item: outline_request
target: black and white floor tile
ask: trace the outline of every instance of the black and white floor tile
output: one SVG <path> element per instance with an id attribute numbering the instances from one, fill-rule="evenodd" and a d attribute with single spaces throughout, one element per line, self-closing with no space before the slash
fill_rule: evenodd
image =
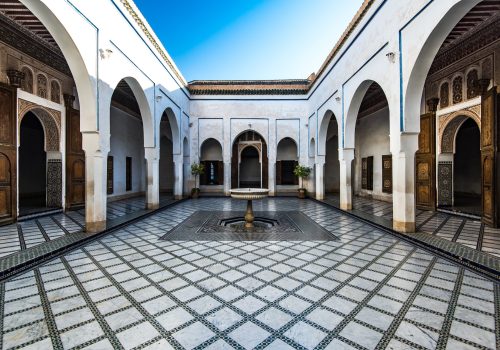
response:
<path id="1" fill-rule="evenodd" d="M 59 213 L 34 219 L 23 221 L 13 224 L 0 227 L 0 258 L 4 257 L 17 252 L 34 247 L 40 244 L 51 241 L 69 234 L 82 231 L 85 225 L 85 211 L 83 209 L 76 211 L 69 211 L 65 213 Z M 107 203 L 107 217 L 109 221 L 145 209 L 145 197 L 135 197 L 131 198 Z M 161 196 L 161 204 L 167 204 L 173 202 L 172 196 Z"/>
<path id="2" fill-rule="evenodd" d="M 500 344 L 500 285 L 462 267 L 437 257 L 339 212 L 317 203 L 292 199 L 270 199 L 253 204 L 256 211 L 299 210 L 341 239 L 322 241 L 305 240 L 283 241 L 167 241 L 158 239 L 198 210 L 243 210 L 245 203 L 219 198 L 184 202 L 155 214 L 0 285 L 0 349 L 312 349 L 498 349 Z"/>
<path id="3" fill-rule="evenodd" d="M 491 228 L 474 219 L 452 215 L 446 213 L 417 210 L 416 221 L 418 232 L 425 233 L 444 239 L 451 242 L 460 244 L 469 248 L 495 256 L 500 258 L 500 229 Z M 378 200 L 360 197 L 353 197 L 353 208 L 369 216 L 386 220 L 389 224 L 392 222 L 393 212 L 392 203 L 385 202 Z M 340 205 L 338 195 L 328 195 L 325 201 L 336 206 Z"/>

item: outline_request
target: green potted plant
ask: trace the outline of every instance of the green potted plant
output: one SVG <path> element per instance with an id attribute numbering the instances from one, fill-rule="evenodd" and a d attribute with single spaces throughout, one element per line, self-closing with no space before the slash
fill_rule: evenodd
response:
<path id="1" fill-rule="evenodd" d="M 200 190 L 198 186 L 198 178 L 199 176 L 204 174 L 205 168 L 204 164 L 198 163 L 193 163 L 191 166 L 191 172 L 195 177 L 195 186 L 192 190 L 191 193 L 191 197 L 194 198 L 198 198 L 199 196 Z"/>
<path id="2" fill-rule="evenodd" d="M 303 187 L 303 179 L 308 177 L 311 173 L 311 168 L 309 167 L 303 166 L 299 164 L 295 167 L 294 171 L 294 175 L 297 176 L 300 180 L 300 186 L 298 190 L 300 199 L 304 199 L 306 195 L 307 190 Z"/>

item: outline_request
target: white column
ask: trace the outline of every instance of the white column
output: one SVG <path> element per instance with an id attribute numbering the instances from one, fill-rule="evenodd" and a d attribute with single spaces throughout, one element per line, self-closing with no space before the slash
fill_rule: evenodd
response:
<path id="1" fill-rule="evenodd" d="M 174 198 L 177 199 L 182 199 L 183 197 L 183 156 L 181 155 L 174 155 Z"/>
<path id="2" fill-rule="evenodd" d="M 147 164 L 147 178 L 146 199 L 147 209 L 157 209 L 159 206 L 159 149 L 146 147 L 145 150 L 145 156 Z"/>
<path id="3" fill-rule="evenodd" d="M 275 152 L 270 151 L 270 156 L 268 160 L 268 184 L 267 184 L 269 191 L 269 195 L 271 196 L 275 196 L 276 194 L 276 156 Z M 267 186 L 263 183 L 263 187 Z"/>
<path id="4" fill-rule="evenodd" d="M 354 149 L 352 148 L 339 149 L 340 175 L 340 205 L 341 209 L 346 210 L 352 210 L 353 206 L 352 205 L 352 162 L 354 158 Z"/>
<path id="5" fill-rule="evenodd" d="M 406 134 L 401 134 L 401 138 L 399 150 L 393 153 L 393 229 L 400 232 L 415 232 L 416 227 L 415 222 L 415 154 L 418 149 L 418 133 L 408 133 Z"/>
<path id="6" fill-rule="evenodd" d="M 316 199 L 319 200 L 323 200 L 325 196 L 324 176 L 325 168 L 325 156 L 318 156 L 316 157 L 315 176 L 315 191 Z"/>
<path id="7" fill-rule="evenodd" d="M 224 162 L 224 193 L 227 197 L 228 196 L 230 195 L 231 185 L 231 162 Z"/>
<path id="8" fill-rule="evenodd" d="M 101 135 L 97 132 L 84 132 L 82 135 L 82 146 L 85 152 L 85 176 L 86 180 L 85 207 L 86 232 L 100 232 L 106 228 L 107 191 L 107 157 L 109 150 L 109 146 L 106 148 L 101 146 Z"/>

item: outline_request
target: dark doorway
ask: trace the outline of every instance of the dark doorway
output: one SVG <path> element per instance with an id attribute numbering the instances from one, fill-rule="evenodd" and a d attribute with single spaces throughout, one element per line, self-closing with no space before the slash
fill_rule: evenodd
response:
<path id="1" fill-rule="evenodd" d="M 259 158 L 259 153 L 257 149 L 252 146 L 248 146 L 241 152 L 240 173 L 240 188 L 261 188 L 261 166 Z"/>
<path id="2" fill-rule="evenodd" d="M 462 125 L 459 130 L 456 137 L 456 147 L 454 157 L 454 210 L 470 214 L 481 215 L 481 163 L 480 140 L 480 131 L 474 120 L 468 118 Z"/>
<path id="3" fill-rule="evenodd" d="M 44 149 L 44 130 L 42 125 L 37 117 L 32 112 L 28 112 L 23 118 L 21 123 L 20 132 L 19 163 L 19 206 L 20 216 L 42 211 L 46 208 L 46 153 Z"/>

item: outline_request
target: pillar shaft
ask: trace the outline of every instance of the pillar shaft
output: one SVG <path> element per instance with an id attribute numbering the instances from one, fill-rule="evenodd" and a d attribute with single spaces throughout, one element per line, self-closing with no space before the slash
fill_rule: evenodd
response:
<path id="1" fill-rule="evenodd" d="M 147 209 L 157 209 L 159 206 L 159 161 L 158 150 L 155 148 L 145 148 L 145 156 L 147 164 L 147 180 L 146 197 L 146 201 Z"/>
<path id="2" fill-rule="evenodd" d="M 354 149 L 350 148 L 348 149 L 343 149 L 339 150 L 340 176 L 340 205 L 341 209 L 346 210 L 352 210 L 353 207 L 352 202 L 352 162 L 354 158 Z"/>
<path id="3" fill-rule="evenodd" d="M 183 159 L 182 155 L 174 155 L 174 198 L 177 199 L 182 199 L 183 197 Z"/>
<path id="4" fill-rule="evenodd" d="M 418 148 L 418 134 L 401 134 L 400 149 L 398 152 L 393 152 L 393 229 L 400 232 L 415 232 L 416 227 L 415 222 L 415 154 Z"/>
<path id="5" fill-rule="evenodd" d="M 323 200 L 325 196 L 325 182 L 324 178 L 325 170 L 325 157 L 323 156 L 317 156 L 315 167 L 315 198 L 318 200 Z"/>
<path id="6" fill-rule="evenodd" d="M 86 232 L 100 232 L 106 228 L 107 191 L 107 157 L 109 149 L 101 146 L 102 136 L 96 132 L 82 133 L 82 145 L 85 152 L 85 176 L 86 180 L 85 187 L 85 210 Z"/>

